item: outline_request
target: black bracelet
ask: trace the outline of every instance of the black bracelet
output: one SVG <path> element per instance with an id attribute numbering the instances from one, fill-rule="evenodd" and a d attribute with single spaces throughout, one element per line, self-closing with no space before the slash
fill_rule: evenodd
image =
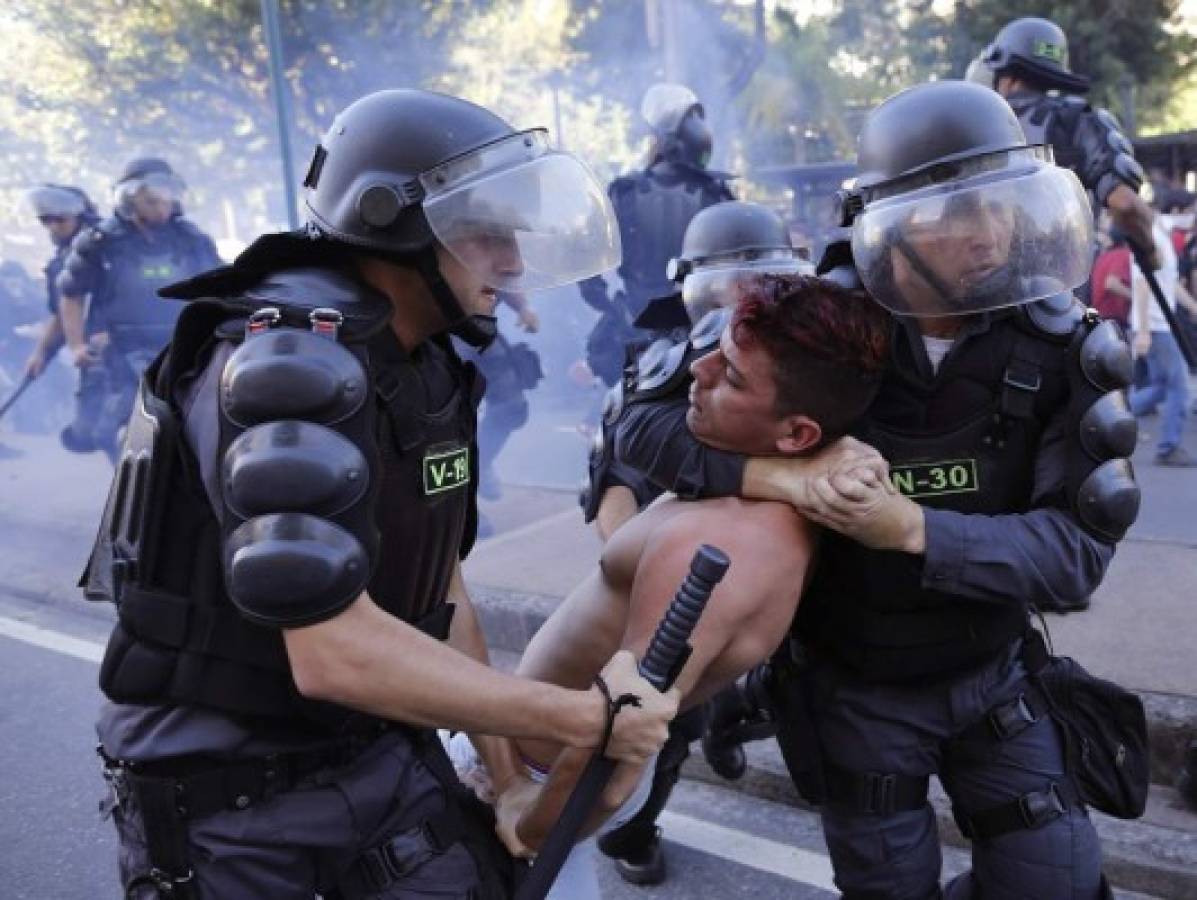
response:
<path id="1" fill-rule="evenodd" d="M 598 749 L 599 754 L 605 755 L 608 746 L 613 732 L 615 717 L 622 708 L 629 705 L 637 707 L 641 707 L 641 698 L 634 694 L 626 693 L 621 695 L 617 698 L 613 698 L 609 687 L 601 674 L 596 674 L 594 678 L 594 686 L 598 688 L 606 702 L 606 719 L 603 734 Z"/>

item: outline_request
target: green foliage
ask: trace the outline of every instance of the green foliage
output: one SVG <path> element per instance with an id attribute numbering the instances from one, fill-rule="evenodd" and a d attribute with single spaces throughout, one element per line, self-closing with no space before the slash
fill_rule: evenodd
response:
<path id="1" fill-rule="evenodd" d="M 7 166 L 0 173 L 0 222 L 5 234 L 36 234 L 21 194 L 28 185 L 44 179 L 79 183 L 106 207 L 111 179 L 131 155 L 165 155 L 192 185 L 188 208 L 198 221 L 221 236 L 233 228 L 244 238 L 284 221 L 271 83 L 257 0 L 10 0 L 0 24 L 0 127 Z M 930 77 L 959 77 L 968 61 L 1010 17 L 1049 13 L 1069 32 L 1074 69 L 1096 76 L 1095 100 L 1120 111 L 1118 80 L 1128 74 L 1138 83 L 1139 128 L 1192 126 L 1190 99 L 1197 93 L 1194 40 L 1174 27 L 1179 0 L 1069 0 L 1048 5 L 1024 0 L 959 0 L 952 9 L 931 0 L 838 0 L 822 15 L 811 15 L 806 0 L 677 0 L 681 78 L 700 94 L 715 130 L 718 164 L 741 173 L 759 166 L 849 157 L 861 116 L 886 95 Z M 421 86 L 452 92 L 492 107 L 520 127 L 547 123 L 606 178 L 637 164 L 645 134 L 638 113 L 642 91 L 665 75 L 662 51 L 645 17 L 664 0 L 281 0 L 281 17 L 298 179 L 311 147 L 338 108 L 364 93 L 386 87 Z M 45 251 L 40 237 L 27 238 L 24 248 L 5 244 L 0 251 L 36 260 Z"/>

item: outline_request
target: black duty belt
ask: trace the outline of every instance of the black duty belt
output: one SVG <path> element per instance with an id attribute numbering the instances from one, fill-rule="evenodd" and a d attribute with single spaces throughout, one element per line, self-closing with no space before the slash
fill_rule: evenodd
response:
<path id="1" fill-rule="evenodd" d="M 182 819 L 198 819 L 225 810 L 243 810 L 266 801 L 296 786 L 299 781 L 316 771 L 348 765 L 390 726 L 380 722 L 378 728 L 342 739 L 333 744 L 295 752 L 280 753 L 244 760 L 227 760 L 205 755 L 180 756 L 144 762 L 111 759 L 101 746 L 96 750 L 104 761 L 106 777 L 113 781 L 123 781 L 130 793 L 139 794 L 144 786 L 172 783 L 175 811 Z"/>

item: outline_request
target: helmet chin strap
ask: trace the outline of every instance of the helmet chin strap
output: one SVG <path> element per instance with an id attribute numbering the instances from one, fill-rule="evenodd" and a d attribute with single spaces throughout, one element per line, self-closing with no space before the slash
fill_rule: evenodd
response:
<path id="1" fill-rule="evenodd" d="M 430 247 L 418 254 L 417 269 L 449 326 L 448 331 L 479 350 L 483 350 L 493 342 L 497 335 L 497 316 L 468 315 L 441 272 L 434 248 Z"/>

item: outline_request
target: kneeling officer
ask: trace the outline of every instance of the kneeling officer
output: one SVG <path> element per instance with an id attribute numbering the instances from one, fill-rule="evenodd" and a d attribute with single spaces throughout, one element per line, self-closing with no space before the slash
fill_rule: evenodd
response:
<path id="1" fill-rule="evenodd" d="M 85 583 L 90 598 L 115 600 L 119 614 L 99 677 L 109 699 L 97 727 L 121 846 L 121 874 L 129 897 L 504 897 L 511 864 L 457 782 L 432 728 L 535 737 L 588 747 L 640 764 L 661 746 L 677 702 L 640 679 L 629 654 L 616 657 L 604 672 L 611 694 L 636 694 L 642 703 L 615 716 L 602 691 L 557 688 L 494 672 L 459 570 L 476 524 L 475 372 L 451 351 L 449 332 L 481 346 L 493 335 L 496 290 L 530 291 L 588 277 L 619 262 L 618 232 L 602 190 L 576 158 L 551 150 L 544 130 L 517 132 L 496 116 L 460 99 L 417 91 L 385 91 L 362 98 L 342 113 L 317 148 L 305 181 L 308 228 L 259 238 L 236 262 L 165 290 L 172 297 L 189 300 L 169 345 L 144 378 Z M 499 738 L 474 740 L 501 787 L 518 765 Z"/>

